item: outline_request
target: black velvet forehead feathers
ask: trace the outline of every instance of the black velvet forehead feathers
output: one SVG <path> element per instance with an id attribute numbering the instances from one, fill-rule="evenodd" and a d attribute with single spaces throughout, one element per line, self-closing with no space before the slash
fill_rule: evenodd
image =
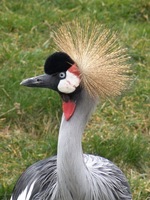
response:
<path id="1" fill-rule="evenodd" d="M 67 71 L 68 68 L 73 64 L 74 64 L 74 61 L 68 56 L 69 55 L 63 52 L 55 52 L 55 53 L 49 56 L 46 60 L 44 65 L 44 69 L 45 73 L 50 75 L 51 74 L 57 73 L 60 72 Z"/>

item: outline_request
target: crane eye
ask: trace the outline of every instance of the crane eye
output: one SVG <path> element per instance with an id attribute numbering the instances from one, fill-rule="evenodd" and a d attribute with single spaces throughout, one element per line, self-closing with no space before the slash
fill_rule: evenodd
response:
<path id="1" fill-rule="evenodd" d="M 60 72 L 59 74 L 59 78 L 64 79 L 66 77 L 66 73 L 64 72 Z"/>

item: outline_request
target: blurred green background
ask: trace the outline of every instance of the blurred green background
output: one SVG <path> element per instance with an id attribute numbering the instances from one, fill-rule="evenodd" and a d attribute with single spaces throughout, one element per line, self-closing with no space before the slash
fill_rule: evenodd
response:
<path id="1" fill-rule="evenodd" d="M 43 65 L 46 57 L 54 51 L 54 45 L 51 39 L 52 30 L 63 21 L 70 21 L 76 18 L 85 18 L 95 20 L 118 33 L 119 40 L 122 46 L 127 47 L 131 58 L 134 80 L 130 91 L 120 98 L 102 101 L 86 128 L 83 138 L 83 144 L 84 152 L 91 153 L 103 156 L 111 160 L 121 168 L 128 178 L 131 188 L 134 200 L 148 200 L 150 197 L 150 151 L 149 139 L 150 133 L 149 127 L 150 123 L 150 55 L 150 3 L 146 0 L 90 0 L 52 0 L 48 1 L 44 0 L 1 0 L 0 5 L 0 199 L 5 200 L 9 198 L 16 181 L 20 175 L 28 166 L 37 161 L 55 154 L 57 150 L 57 138 L 61 115 L 61 101 L 58 95 L 54 92 L 44 89 L 33 89 L 22 87 L 18 84 L 25 78 L 43 73 Z"/>

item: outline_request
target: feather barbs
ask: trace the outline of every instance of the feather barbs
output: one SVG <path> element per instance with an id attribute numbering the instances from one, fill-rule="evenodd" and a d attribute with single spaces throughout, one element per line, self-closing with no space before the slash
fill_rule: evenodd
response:
<path id="1" fill-rule="evenodd" d="M 88 23 L 88 22 L 81 24 L 81 22 L 73 21 L 74 22 L 65 23 L 61 26 L 54 33 L 53 38 L 56 45 L 57 50 L 67 53 L 79 68 L 81 79 L 81 83 L 84 88 L 88 91 L 91 96 L 95 97 L 100 96 L 105 97 L 121 95 L 119 94 L 127 88 L 127 83 L 130 79 L 128 75 L 131 66 L 127 63 L 129 59 L 125 49 L 120 47 L 120 45 L 118 44 L 116 35 L 111 33 L 111 31 L 106 29 L 101 25 L 94 23 Z"/>

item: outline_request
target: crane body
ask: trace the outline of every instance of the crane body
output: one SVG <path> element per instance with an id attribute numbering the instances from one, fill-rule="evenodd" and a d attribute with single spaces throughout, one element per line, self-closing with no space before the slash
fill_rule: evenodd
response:
<path id="1" fill-rule="evenodd" d="M 119 94 L 124 86 L 122 82 L 127 80 L 128 78 L 121 73 L 120 69 L 124 72 L 129 66 L 119 64 L 124 60 L 124 56 L 119 59 L 120 49 L 116 49 L 115 53 L 106 52 L 105 50 L 111 47 L 111 42 L 106 43 L 102 43 L 106 49 L 102 47 L 103 50 L 100 56 L 102 65 L 101 70 L 97 68 L 97 73 L 84 68 L 85 64 L 83 61 L 83 56 L 88 62 L 85 66 L 89 65 L 89 59 L 85 56 L 84 52 L 88 52 L 92 46 L 88 45 L 88 51 L 82 50 L 78 48 L 78 54 L 71 51 L 72 43 L 65 51 L 62 47 L 64 44 L 63 39 L 59 40 L 61 36 L 55 38 L 58 39 L 61 51 L 55 53 L 49 56 L 46 61 L 44 67 L 45 74 L 24 80 L 21 84 L 22 85 L 30 87 L 40 87 L 52 89 L 59 93 L 63 102 L 63 113 L 59 131 L 57 151 L 57 156 L 45 159 L 30 166 L 20 177 L 17 182 L 10 200 L 130 200 L 132 199 L 129 185 L 124 174 L 117 166 L 107 159 L 102 157 L 83 153 L 82 146 L 82 135 L 89 118 L 93 112 L 99 101 L 99 93 L 108 95 L 115 94 Z M 98 60 L 97 54 L 92 56 L 92 58 L 90 52 L 88 57 L 93 59 L 90 65 L 92 67 L 93 62 Z M 105 64 L 104 60 L 106 60 L 108 66 L 104 72 L 103 65 Z M 105 81 L 101 80 L 106 77 L 109 85 L 105 85 Z M 93 52 L 95 54 L 95 48 L 99 48 L 98 43 L 96 47 L 94 43 Z M 63 36 L 62 29 L 60 32 L 62 36 L 66 37 L 65 30 Z M 96 75 L 100 75 L 101 79 L 95 79 Z M 72 58 L 68 54 L 67 50 L 71 52 Z M 78 42 L 75 46 L 81 46 Z M 110 67 L 114 67 L 111 72 Z M 69 38 L 70 39 L 70 43 L 74 41 Z M 108 63 L 107 59 L 111 59 Z M 85 37 L 82 38 L 84 41 Z"/>
<path id="2" fill-rule="evenodd" d="M 34 164 L 30 167 L 27 170 L 20 178 L 16 186 L 12 200 L 32 200 L 36 199 L 51 200 L 116 200 L 131 200 L 131 195 L 128 183 L 124 175 L 120 169 L 110 161 L 102 157 L 87 154 L 83 154 L 82 149 L 81 141 L 84 128 L 86 123 L 97 103 L 97 100 L 92 99 L 85 91 L 83 91 L 78 95 L 77 106 L 74 114 L 68 124 L 63 114 L 60 128 L 58 142 L 58 152 L 57 156 L 40 161 Z M 17 193 L 18 189 L 20 190 L 20 199 Z M 30 196 L 28 195 L 30 192 Z"/>

